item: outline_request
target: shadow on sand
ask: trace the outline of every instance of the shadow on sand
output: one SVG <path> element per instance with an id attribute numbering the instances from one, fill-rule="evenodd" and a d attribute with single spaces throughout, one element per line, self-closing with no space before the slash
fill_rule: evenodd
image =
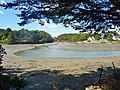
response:
<path id="1" fill-rule="evenodd" d="M 100 78 L 100 67 L 98 70 L 89 72 L 88 73 L 84 73 L 79 75 L 80 74 L 74 75 L 70 75 L 72 74 L 67 75 L 63 74 L 63 71 L 61 70 L 52 70 L 48 69 L 44 70 L 39 70 L 27 72 L 21 75 L 21 77 L 25 78 L 28 83 L 25 87 L 20 90 L 85 90 L 85 86 L 86 87 L 92 84 L 93 84 L 99 80 Z M 102 78 L 100 79 L 104 79 L 106 76 L 110 75 L 113 75 L 115 70 L 110 67 L 106 67 L 106 69 L 105 67 L 102 73 Z M 22 69 L 17 68 L 14 68 L 10 69 L 6 69 L 7 73 L 11 72 L 12 73 L 21 73 L 23 71 L 23 67 Z M 117 72 L 120 71 L 120 69 L 116 69 Z"/>
<path id="2" fill-rule="evenodd" d="M 92 71 L 88 73 L 84 73 L 80 75 L 70 75 L 72 74 L 66 75 L 62 73 L 64 71 L 56 70 L 52 70 L 52 71 L 49 69 L 45 69 L 47 70 L 43 70 L 31 71 L 23 74 L 22 77 L 24 77 L 27 81 L 28 82 L 27 86 L 24 86 L 26 87 L 21 90 L 85 90 L 85 87 L 90 85 L 93 84 L 98 81 L 100 77 L 100 73 L 99 69 L 96 71 Z M 107 67 L 107 69 L 106 67 L 102 73 L 103 75 L 101 79 L 105 79 L 103 78 L 109 75 L 113 75 L 114 71 L 111 67 Z M 118 70 L 117 68 L 116 70 Z"/>

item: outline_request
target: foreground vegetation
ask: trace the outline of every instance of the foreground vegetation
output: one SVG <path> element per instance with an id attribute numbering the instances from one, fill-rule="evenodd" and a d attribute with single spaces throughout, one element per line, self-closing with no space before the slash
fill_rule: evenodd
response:
<path id="1" fill-rule="evenodd" d="M 3 57 L 6 53 L 5 49 L 1 46 L 3 45 L 0 45 L 0 90 L 20 90 L 20 88 L 23 88 L 27 83 L 25 80 L 12 73 L 11 75 L 8 71 L 7 73 L 7 70 L 5 68 L 4 69 L 2 65 Z"/>
<path id="2" fill-rule="evenodd" d="M 44 31 L 33 30 L 23 29 L 16 31 L 18 30 L 14 30 L 14 31 L 9 28 L 5 29 L 0 29 L 0 43 L 11 44 L 24 44 L 22 43 L 27 44 L 29 44 L 27 43 L 32 44 L 45 43 L 49 43 L 54 41 L 54 40 L 51 35 Z"/>
<path id="3" fill-rule="evenodd" d="M 97 33 L 96 34 L 88 33 L 74 34 L 65 34 L 59 35 L 56 39 L 57 41 L 64 42 L 64 41 L 67 42 L 75 42 L 88 40 L 89 37 L 94 37 L 95 40 L 105 39 L 109 41 L 113 41 L 113 36 L 120 36 L 120 35 L 115 32 L 109 32 L 103 35 L 105 36 L 103 38 L 102 35 Z"/>

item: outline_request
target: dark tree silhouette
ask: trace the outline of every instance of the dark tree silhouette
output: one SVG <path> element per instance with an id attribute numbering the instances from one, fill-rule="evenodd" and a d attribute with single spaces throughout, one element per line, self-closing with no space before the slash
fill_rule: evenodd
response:
<path id="1" fill-rule="evenodd" d="M 6 53 L 7 54 L 5 50 L 2 46 L 1 44 L 0 47 L 0 90 L 19 90 L 25 86 L 26 85 L 26 81 L 25 80 L 21 78 L 16 75 L 13 74 L 9 75 L 11 73 L 8 72 L 7 74 L 7 71 L 5 75 L 6 68 L 5 70 L 5 67 L 4 69 L 2 65 L 3 57 Z"/>
<path id="2" fill-rule="evenodd" d="M 102 29 L 106 30 L 110 25 L 120 26 L 120 0 L 15 0 L 12 2 L 10 2 L 1 6 L 5 7 L 5 9 L 12 8 L 16 10 L 20 10 L 22 12 L 19 14 L 17 14 L 22 20 L 23 21 L 17 24 L 21 25 L 21 26 L 35 21 L 38 20 L 39 24 L 44 25 L 44 18 L 49 24 L 51 21 L 56 24 L 61 23 L 66 27 L 68 27 L 70 26 L 77 30 L 80 29 L 86 30 L 90 30 L 94 29 L 94 30 L 98 31 Z"/>
<path id="3" fill-rule="evenodd" d="M 3 57 L 6 53 L 4 47 L 3 49 L 2 45 L 0 45 L 0 75 L 2 75 L 3 67 L 2 65 Z"/>

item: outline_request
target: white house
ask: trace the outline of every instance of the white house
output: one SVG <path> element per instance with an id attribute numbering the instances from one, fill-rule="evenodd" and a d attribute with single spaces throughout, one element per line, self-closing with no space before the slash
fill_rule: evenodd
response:
<path id="1" fill-rule="evenodd" d="M 112 25 L 111 28 L 108 29 L 108 31 L 116 31 L 119 35 L 120 33 L 120 27 L 116 27 Z"/>
<path id="2" fill-rule="evenodd" d="M 95 39 L 93 35 L 91 38 L 90 36 L 87 40 L 88 42 L 92 42 L 96 40 Z"/>

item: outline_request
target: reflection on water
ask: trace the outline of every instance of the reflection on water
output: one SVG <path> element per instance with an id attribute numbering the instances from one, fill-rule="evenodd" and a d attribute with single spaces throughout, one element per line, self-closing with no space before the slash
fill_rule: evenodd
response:
<path id="1" fill-rule="evenodd" d="M 62 50 L 64 49 L 60 50 L 59 48 L 60 46 L 56 44 L 46 47 L 44 46 L 42 47 L 38 47 L 34 49 L 23 51 L 17 52 L 16 55 L 27 57 L 32 58 L 81 58 L 96 57 L 105 57 L 114 56 L 118 56 L 120 55 L 120 51 L 82 51 L 68 50 Z"/>

